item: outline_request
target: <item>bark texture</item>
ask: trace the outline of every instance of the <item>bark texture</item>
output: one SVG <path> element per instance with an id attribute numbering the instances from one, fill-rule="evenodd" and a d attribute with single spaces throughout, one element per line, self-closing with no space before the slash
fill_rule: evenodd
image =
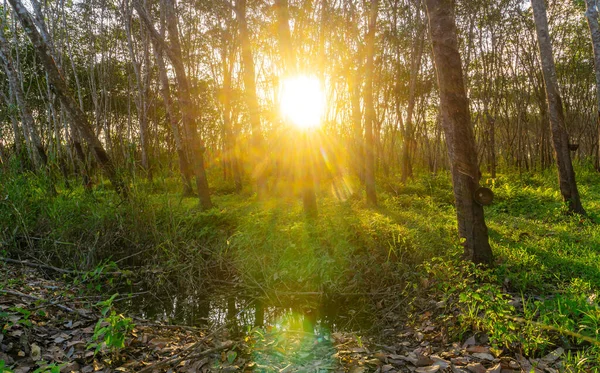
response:
<path id="1" fill-rule="evenodd" d="M 596 169 L 600 171 L 600 27 L 598 19 L 598 12 L 596 0 L 586 0 L 586 13 L 585 13 L 590 31 L 594 56 L 594 63 L 596 83 L 596 111 L 598 116 L 597 121 L 598 129 L 597 127 L 598 137 L 596 152 Z"/>
<path id="2" fill-rule="evenodd" d="M 461 60 L 459 52 L 454 10 L 452 0 L 425 0 L 429 21 L 429 26 L 433 47 L 433 53 L 437 76 L 440 95 L 440 108 L 442 119 L 442 125 L 445 132 L 453 179 L 453 186 L 457 215 L 459 234 L 464 241 L 464 252 L 466 258 L 476 263 L 491 263 L 493 259 L 492 251 L 489 243 L 487 227 L 485 223 L 483 207 L 475 202 L 473 197 L 478 185 L 480 176 L 475 145 L 475 141 L 464 83 Z"/>
<path id="3" fill-rule="evenodd" d="M 542 66 L 542 70 L 545 86 L 554 152 L 558 171 L 559 186 L 563 199 L 567 204 L 570 212 L 574 213 L 585 214 L 585 211 L 581 203 L 579 194 L 576 183 L 575 174 L 572 163 L 569 146 L 569 136 L 566 129 L 562 102 L 559 91 L 557 80 L 551 40 L 549 34 L 545 0 L 531 0 Z"/>

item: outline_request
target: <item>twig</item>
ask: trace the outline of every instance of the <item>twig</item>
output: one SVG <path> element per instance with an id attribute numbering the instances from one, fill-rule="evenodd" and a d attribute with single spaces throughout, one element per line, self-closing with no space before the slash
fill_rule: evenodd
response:
<path id="1" fill-rule="evenodd" d="M 228 324 L 224 324 L 214 330 L 209 334 L 205 336 L 198 341 L 183 350 L 178 354 L 171 357 L 165 360 L 157 362 L 145 368 L 137 373 L 144 373 L 149 372 L 160 367 L 171 364 L 177 364 L 185 359 L 189 356 L 192 351 L 199 347 L 202 343 L 225 327 Z M 212 353 L 219 350 L 231 347 L 234 343 L 230 341 L 228 341 L 219 346 L 212 349 L 206 350 L 191 356 L 197 357 Z M 235 316 L 236 318 L 247 309 L 243 308 Z"/>
<path id="2" fill-rule="evenodd" d="M 229 348 L 233 346 L 233 341 L 227 341 L 219 346 L 206 350 L 200 352 L 192 355 L 186 353 L 196 347 L 202 341 L 200 341 L 191 346 L 184 350 L 179 354 L 175 355 L 169 359 L 157 362 L 151 365 L 146 367 L 137 373 L 145 373 L 150 372 L 163 366 L 173 364 L 177 364 L 187 358 L 196 358 L 208 355 L 221 350 Z"/>
<path id="3" fill-rule="evenodd" d="M 70 308 L 66 306 L 53 301 L 46 300 L 46 299 L 31 295 L 22 293 L 21 292 L 4 289 L 0 289 L 0 293 L 12 295 L 20 297 L 32 299 L 36 301 L 46 302 L 47 303 L 58 308 L 71 313 L 75 313 L 84 318 L 89 320 L 94 319 L 87 315 L 80 310 Z"/>
<path id="4" fill-rule="evenodd" d="M 45 264 L 39 264 L 26 261 L 17 260 L 3 257 L 0 257 L 0 261 L 25 266 L 36 268 L 51 270 L 63 274 L 80 275 L 87 273 L 83 271 L 70 270 L 56 267 Z M 113 276 L 122 275 L 122 272 L 103 272 L 104 275 L 109 275 Z"/>

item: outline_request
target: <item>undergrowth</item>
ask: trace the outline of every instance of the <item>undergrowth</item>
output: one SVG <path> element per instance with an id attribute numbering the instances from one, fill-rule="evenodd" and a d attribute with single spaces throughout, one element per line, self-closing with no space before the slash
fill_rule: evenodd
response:
<path id="1" fill-rule="evenodd" d="M 380 191 L 380 208 L 368 209 L 359 197 L 348 196 L 341 199 L 323 192 L 319 197 L 319 218 L 307 220 L 296 197 L 280 197 L 259 201 L 246 190 L 239 195 L 229 194 L 225 183 L 214 195 L 215 209 L 199 211 L 196 198 L 181 198 L 176 178 L 167 178 L 134 182 L 130 200 L 122 201 L 113 192 L 101 187 L 93 193 L 85 193 L 82 188 L 60 189 L 56 197 L 48 193 L 47 181 L 32 174 L 0 174 L 0 247 L 14 257 L 37 259 L 60 266 L 88 270 L 108 259 L 123 268 L 149 268 L 153 284 L 171 283 L 197 290 L 216 279 L 237 282 L 268 300 L 294 299 L 294 294 L 309 293 L 330 295 L 351 293 L 372 294 L 385 293 L 393 302 L 408 304 L 406 298 L 430 298 L 445 306 L 435 312 L 451 339 L 458 340 L 474 333 L 485 333 L 499 350 L 519 351 L 527 355 L 538 356 L 558 346 L 566 347 L 571 364 L 583 361 L 590 366 L 597 363 L 598 347 L 585 338 L 595 338 L 600 328 L 600 313 L 596 299 L 600 286 L 600 182 L 600 177 L 590 166 L 579 166 L 577 172 L 581 196 L 588 213 L 587 217 L 567 215 L 561 200 L 554 169 L 532 174 L 509 174 L 481 180 L 495 192 L 495 202 L 486 209 L 486 219 L 496 262 L 492 269 L 483 269 L 459 261 L 461 249 L 457 234 L 450 177 L 446 174 L 421 176 L 414 181 Z M 371 313 L 376 311 L 368 296 L 356 301 Z M 410 312 L 409 306 L 402 306 L 396 312 Z"/>

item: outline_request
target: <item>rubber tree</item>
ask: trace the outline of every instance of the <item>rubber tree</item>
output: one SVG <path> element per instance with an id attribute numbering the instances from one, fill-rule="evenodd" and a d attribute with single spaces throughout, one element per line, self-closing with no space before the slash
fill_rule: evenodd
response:
<path id="1" fill-rule="evenodd" d="M 537 37 L 545 86 L 548 108 L 554 154 L 558 171 L 559 186 L 563 199 L 567 204 L 569 211 L 573 213 L 585 214 L 585 211 L 581 203 L 579 193 L 577 188 L 574 169 L 572 164 L 569 146 L 569 137 L 565 123 L 564 111 L 561 97 L 559 91 L 553 54 L 553 50 L 548 28 L 548 22 L 546 10 L 545 0 L 531 0 Z"/>
<path id="2" fill-rule="evenodd" d="M 365 160 L 365 184 L 367 205 L 372 206 L 377 206 L 377 198 L 375 186 L 375 145 L 373 129 L 376 120 L 377 120 L 375 111 L 373 95 L 374 53 L 375 55 L 375 36 L 379 4 L 379 0 L 375 0 L 370 3 L 370 7 L 368 27 L 366 38 L 366 53 L 365 76 L 364 101 L 365 101 Z"/>
<path id="3" fill-rule="evenodd" d="M 598 12 L 596 0 L 586 0 L 586 13 L 585 13 L 590 32 L 594 56 L 594 67 L 596 82 L 596 109 L 598 117 L 597 127 L 598 125 L 598 139 L 596 151 L 596 169 L 600 171 L 600 29 L 598 17 Z"/>
<path id="4" fill-rule="evenodd" d="M 205 149 L 203 141 L 198 132 L 194 105 L 191 97 L 190 86 L 183 62 L 177 19 L 175 12 L 175 6 L 172 0 L 162 0 L 161 4 L 164 6 L 169 37 L 169 45 L 155 28 L 146 10 L 139 0 L 133 0 L 133 6 L 136 10 L 142 22 L 149 32 L 158 47 L 162 49 L 168 56 L 174 68 L 178 91 L 178 100 L 182 115 L 182 122 L 188 140 L 187 142 L 193 158 L 191 161 L 194 171 L 200 207 L 202 209 L 208 209 L 213 206 L 210 195 L 204 162 L 204 155 Z"/>
<path id="5" fill-rule="evenodd" d="M 55 94 L 64 107 L 68 116 L 86 142 L 89 144 L 98 163 L 103 169 L 114 186 L 116 191 L 124 197 L 128 196 L 128 189 L 118 173 L 111 158 L 94 132 L 84 112 L 80 109 L 73 96 L 62 74 L 54 60 L 49 46 L 51 45 L 50 41 L 45 33 L 41 34 L 37 29 L 31 16 L 20 0 L 8 0 L 14 10 L 15 14 L 29 39 L 46 72 Z"/>
<path id="6" fill-rule="evenodd" d="M 247 7 L 246 0 L 236 0 L 234 8 L 237 17 L 239 37 L 241 48 L 241 56 L 243 69 L 244 97 L 248 107 L 251 127 L 251 158 L 255 168 L 253 173 L 256 179 L 258 198 L 264 198 L 267 191 L 267 184 L 264 159 L 262 159 L 265 153 L 264 140 L 261 128 L 261 117 L 257 94 L 255 68 L 253 52 L 247 20 Z"/>
<path id="7" fill-rule="evenodd" d="M 475 202 L 474 196 L 478 187 L 480 176 L 472 124 L 464 82 L 461 57 L 458 48 L 458 42 L 453 0 L 425 0 L 429 21 L 429 27 L 432 43 L 434 61 L 437 74 L 440 100 L 440 111 L 450 160 L 459 234 L 463 242 L 465 258 L 476 263 L 492 264 L 493 256 L 489 241 L 487 227 L 485 223 L 483 206 Z"/>

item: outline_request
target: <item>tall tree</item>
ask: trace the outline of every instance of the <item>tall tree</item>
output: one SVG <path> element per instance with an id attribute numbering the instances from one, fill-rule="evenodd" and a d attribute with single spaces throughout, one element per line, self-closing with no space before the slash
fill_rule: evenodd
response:
<path id="1" fill-rule="evenodd" d="M 3 29 L 4 27 L 4 22 L 0 22 L 0 59 L 8 80 L 9 85 L 20 111 L 22 124 L 24 131 L 28 136 L 32 143 L 43 167 L 48 166 L 48 158 L 46 150 L 42 143 L 40 136 L 36 127 L 34 119 L 27 102 L 26 102 L 24 93 L 19 82 L 19 78 L 10 53 L 10 47 L 8 42 L 4 35 Z M 10 101 L 5 103 L 10 106 Z"/>
<path id="2" fill-rule="evenodd" d="M 82 136 L 91 147 L 98 162 L 105 171 L 116 190 L 125 197 L 127 196 L 127 188 L 117 171 L 114 164 L 98 138 L 95 134 L 86 116 L 77 105 L 63 76 L 52 57 L 50 47 L 51 43 L 37 29 L 32 18 L 20 0 L 9 0 L 21 25 L 31 42 L 47 73 L 47 77 L 53 86 L 54 92 L 64 107 L 73 124 L 76 126 Z"/>
<path id="3" fill-rule="evenodd" d="M 458 41 L 453 0 L 425 0 L 429 21 L 429 27 L 433 48 L 433 53 L 438 82 L 440 98 L 440 108 L 451 166 L 459 232 L 460 237 L 464 239 L 464 252 L 466 258 L 476 263 L 491 263 L 493 259 L 492 251 L 489 243 L 487 227 L 485 223 L 483 207 L 474 200 L 480 177 L 475 142 L 469 109 L 469 105 L 465 90 L 461 59 L 458 48 Z"/>
<path id="4" fill-rule="evenodd" d="M 558 174 L 560 190 L 564 200 L 568 205 L 569 211 L 573 213 L 586 214 L 581 202 L 576 183 L 575 174 L 572 163 L 569 146 L 569 136 L 566 127 L 562 101 L 560 96 L 555 67 L 552 45 L 548 29 L 548 22 L 546 10 L 545 0 L 531 0 L 540 54 L 548 107 L 554 153 L 558 170 Z"/>
<path id="5" fill-rule="evenodd" d="M 201 137 L 197 129 L 197 119 L 190 91 L 190 86 L 183 62 L 183 56 L 179 36 L 178 23 L 173 0 L 162 0 L 165 12 L 170 44 L 168 46 L 165 41 L 156 30 L 147 12 L 139 0 L 133 0 L 133 5 L 152 38 L 156 41 L 156 45 L 160 46 L 167 54 L 172 63 L 174 69 L 178 87 L 178 98 L 179 104 L 182 114 L 182 120 L 185 131 L 188 138 L 189 147 L 193 157 L 192 162 L 196 179 L 197 190 L 201 209 L 208 209 L 213 207 L 210 195 L 204 162 L 204 154 L 206 149 Z"/>
<path id="6" fill-rule="evenodd" d="M 377 197 L 375 187 L 375 153 L 374 130 L 374 125 L 377 120 L 374 103 L 373 94 L 374 57 L 375 53 L 375 37 L 379 4 L 379 0 L 372 0 L 370 6 L 368 28 L 366 38 L 365 91 L 364 92 L 365 108 L 365 176 L 366 200 L 369 206 L 377 206 Z"/>
<path id="7" fill-rule="evenodd" d="M 158 74 L 160 82 L 160 91 L 165 109 L 165 117 L 170 126 L 175 144 L 176 151 L 178 155 L 179 167 L 183 189 L 183 196 L 191 196 L 193 193 L 191 182 L 191 172 L 184 141 L 182 137 L 176 113 L 173 106 L 167 71 L 163 55 L 165 55 L 161 47 L 155 38 L 151 38 L 156 63 L 158 70 Z M 164 41 L 164 26 L 163 17 L 161 17 L 161 29 L 160 36 Z"/>
<path id="8" fill-rule="evenodd" d="M 596 167 L 600 172 L 600 25 L 599 25 L 597 4 L 596 0 L 586 0 L 586 13 L 585 13 L 590 31 L 594 56 L 594 63 L 596 86 L 596 102 L 598 138 L 596 152 Z"/>
<path id="9" fill-rule="evenodd" d="M 239 36 L 240 40 L 243 71 L 244 93 L 249 112 L 252 135 L 251 155 L 257 186 L 257 191 L 259 198 L 263 198 L 267 190 L 264 156 L 265 152 L 263 135 L 261 129 L 261 120 L 260 109 L 257 94 L 254 59 L 253 52 L 247 20 L 246 0 L 237 0 L 234 9 L 237 16 Z"/>

